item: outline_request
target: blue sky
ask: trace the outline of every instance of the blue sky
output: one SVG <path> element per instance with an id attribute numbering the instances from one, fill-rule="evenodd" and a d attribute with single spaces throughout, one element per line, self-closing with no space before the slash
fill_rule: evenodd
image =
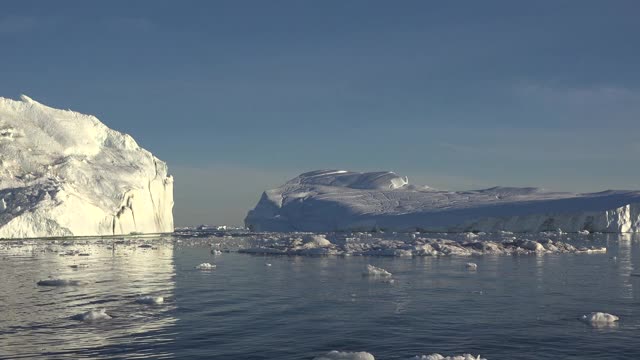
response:
<path id="1" fill-rule="evenodd" d="M 0 96 L 17 98 L 22 92 L 47 105 L 93 114 L 112 128 L 131 134 L 140 144 L 167 162 L 175 178 L 175 216 L 177 226 L 210 223 L 240 224 L 264 189 L 274 187 L 299 173 L 315 169 L 390 170 L 409 176 L 410 182 L 448 189 L 466 189 L 501 185 L 540 186 L 551 190 L 596 191 L 611 188 L 639 188 L 640 122 L 640 20 L 640 2 L 634 1 L 293 1 L 98 1 L 5 1 L 0 12 Z"/>

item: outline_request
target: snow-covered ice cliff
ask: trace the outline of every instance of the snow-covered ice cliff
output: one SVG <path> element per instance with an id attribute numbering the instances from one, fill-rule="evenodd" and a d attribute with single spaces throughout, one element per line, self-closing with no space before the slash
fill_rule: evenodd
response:
<path id="1" fill-rule="evenodd" d="M 524 232 L 556 231 L 575 232 L 581 231 L 598 232 L 640 232 L 640 191 L 608 191 L 585 194 L 546 192 L 537 188 L 496 187 L 480 190 L 454 192 L 437 190 L 424 186 L 410 185 L 406 177 L 401 177 L 392 172 L 361 173 L 337 170 L 320 170 L 302 174 L 278 188 L 265 191 L 254 209 L 249 212 L 245 220 L 246 226 L 255 231 L 365 231 L 376 230 L 452 232 L 483 231 L 488 232 L 501 231 Z"/>
<path id="2" fill-rule="evenodd" d="M 20 102 L 0 97 L 0 238 L 114 235 L 136 233 L 156 233 L 173 232 L 173 179 L 168 173 L 166 164 L 138 145 L 131 136 L 110 129 L 95 117 L 67 110 L 53 109 L 22 95 Z"/>

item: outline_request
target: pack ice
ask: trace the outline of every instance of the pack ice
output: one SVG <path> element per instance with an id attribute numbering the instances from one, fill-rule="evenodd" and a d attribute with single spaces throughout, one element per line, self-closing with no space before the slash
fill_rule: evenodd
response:
<path id="1" fill-rule="evenodd" d="M 487 189 L 455 192 L 438 190 L 423 186 L 410 185 L 407 178 L 399 176 L 392 172 L 376 172 L 362 173 L 339 170 L 320 170 L 302 174 L 278 188 L 265 191 L 254 209 L 249 212 L 245 220 L 246 226 L 254 231 L 312 231 L 316 232 L 389 230 L 396 231 L 463 232 L 477 231 L 492 232 L 500 231 L 523 232 L 561 231 L 568 232 L 640 232 L 640 191 L 608 191 L 581 194 L 560 192 L 547 192 L 537 188 L 494 187 Z"/>
<path id="2" fill-rule="evenodd" d="M 54 109 L 22 95 L 20 102 L 0 97 L 0 238 L 115 235 L 135 233 L 161 233 L 173 231 L 173 178 L 168 175 L 166 164 L 138 145 L 131 136 L 110 129 L 93 116 L 81 114 L 73 111 Z"/>

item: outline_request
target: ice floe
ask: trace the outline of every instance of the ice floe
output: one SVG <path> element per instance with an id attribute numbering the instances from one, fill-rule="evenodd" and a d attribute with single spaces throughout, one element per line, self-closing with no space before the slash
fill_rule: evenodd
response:
<path id="1" fill-rule="evenodd" d="M 346 352 L 333 350 L 325 354 L 314 358 L 314 360 L 375 360 L 374 356 L 367 352 Z"/>
<path id="2" fill-rule="evenodd" d="M 619 317 L 608 313 L 600 312 L 592 312 L 592 313 L 584 315 L 580 318 L 583 321 L 590 324 L 595 327 L 604 326 L 609 326 L 615 324 L 619 319 Z"/>
<path id="3" fill-rule="evenodd" d="M 365 277 L 368 277 L 372 279 L 378 280 L 385 283 L 393 284 L 396 280 L 392 279 L 392 274 L 386 270 L 369 264 L 366 268 L 362 275 Z"/>
<path id="4" fill-rule="evenodd" d="M 202 263 L 196 266 L 195 265 L 195 269 L 202 270 L 211 270 L 216 268 L 216 266 L 215 264 L 207 263 Z"/>
<path id="5" fill-rule="evenodd" d="M 98 310 L 93 310 L 83 313 L 75 315 L 71 318 L 74 320 L 90 322 L 113 319 L 110 315 L 106 313 L 105 309 L 100 309 Z"/>
<path id="6" fill-rule="evenodd" d="M 480 355 L 475 356 L 470 354 L 457 355 L 453 356 L 444 356 L 440 354 L 435 353 L 435 354 L 415 356 L 409 360 L 487 360 L 480 357 Z"/>
<path id="7" fill-rule="evenodd" d="M 377 267 L 374 266 L 369 264 L 366 268 L 367 269 L 363 272 L 363 276 L 380 277 L 390 277 L 393 275 L 392 274 L 384 269 Z"/>
<path id="8" fill-rule="evenodd" d="M 478 266 L 476 263 L 475 263 L 470 262 L 465 264 L 465 268 L 471 271 L 473 271 L 477 270 Z"/>

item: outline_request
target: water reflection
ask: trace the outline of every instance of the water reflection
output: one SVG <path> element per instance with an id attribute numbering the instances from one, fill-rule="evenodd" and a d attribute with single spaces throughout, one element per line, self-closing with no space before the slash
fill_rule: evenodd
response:
<path id="1" fill-rule="evenodd" d="M 208 237 L 129 240 L 85 240 L 70 242 L 0 242 L 0 358 L 112 358 L 309 359 L 333 349 L 359 349 L 371 352 L 380 359 L 405 359 L 421 353 L 479 353 L 488 358 L 540 359 L 540 353 L 550 358 L 640 358 L 637 347 L 640 316 L 635 315 L 640 277 L 631 276 L 640 263 L 638 239 L 604 235 L 570 236 L 591 245 L 608 245 L 608 254 L 561 254 L 460 257 L 317 257 L 232 254 L 213 255 L 210 250 L 236 248 L 246 240 L 241 238 Z M 595 328 L 580 322 L 579 317 L 594 311 L 604 311 L 621 316 L 618 327 Z M 87 323 L 70 320 L 71 315 L 103 308 L 114 317 L 110 321 Z M 391 271 L 396 282 L 391 284 L 362 276 L 367 263 Z M 37 287 L 36 282 L 49 277 L 89 282 L 83 287 Z M 134 303 L 139 295 L 164 296 L 165 303 L 156 307 Z M 216 270 L 203 272 L 193 268 L 204 261 L 217 264 Z M 466 262 L 478 263 L 478 270 L 472 273 L 465 268 Z"/>
<path id="2" fill-rule="evenodd" d="M 172 300 L 174 287 L 173 245 L 169 242 L 155 241 L 152 246 L 124 240 L 111 239 L 107 240 L 81 240 L 65 242 L 35 241 L 30 243 L 6 242 L 0 249 L 1 260 L 0 265 L 0 302 L 6 310 L 0 311 L 0 353 L 12 354 L 12 358 L 28 358 L 44 355 L 51 357 L 69 357 L 73 356 L 108 357 L 109 348 L 122 348 L 122 342 L 125 337 L 130 356 L 144 357 L 152 352 L 154 357 L 161 357 L 167 354 L 153 350 L 159 343 L 171 341 L 169 337 L 152 335 L 161 332 L 166 333 L 176 320 L 170 315 L 174 307 Z M 103 308 L 114 319 L 94 322 L 81 322 L 70 319 L 74 315 Z M 37 281 L 50 278 L 80 281 L 86 284 L 81 286 L 46 287 L 36 285 Z M 162 306 L 149 306 L 135 303 L 135 299 L 142 295 L 164 296 L 167 301 Z"/>

